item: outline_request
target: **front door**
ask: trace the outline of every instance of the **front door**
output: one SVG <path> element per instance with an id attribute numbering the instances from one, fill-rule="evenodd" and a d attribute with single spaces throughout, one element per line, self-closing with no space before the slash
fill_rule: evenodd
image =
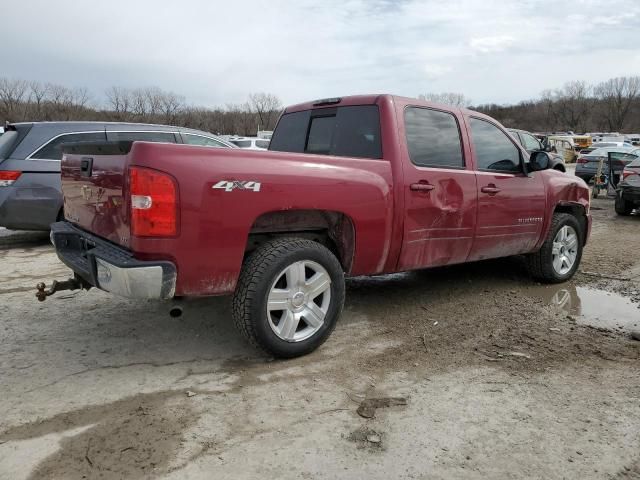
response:
<path id="1" fill-rule="evenodd" d="M 478 260 L 501 257 L 529 252 L 534 247 L 540 236 L 546 207 L 546 199 L 544 183 L 541 177 L 542 172 L 534 172 L 529 175 L 525 174 L 521 158 L 523 154 L 502 129 L 487 120 L 471 117 L 467 119 L 470 128 L 472 149 L 475 160 L 477 180 L 478 210 L 475 237 L 469 260 Z"/>
<path id="2" fill-rule="evenodd" d="M 465 161 L 459 127 L 460 119 L 448 112 L 426 108 L 408 106 L 404 112 L 405 120 L 406 156 L 403 160 L 405 211 L 403 243 L 398 266 L 399 271 L 464 262 L 471 249 L 476 218 L 476 203 L 477 191 L 475 174 Z"/>

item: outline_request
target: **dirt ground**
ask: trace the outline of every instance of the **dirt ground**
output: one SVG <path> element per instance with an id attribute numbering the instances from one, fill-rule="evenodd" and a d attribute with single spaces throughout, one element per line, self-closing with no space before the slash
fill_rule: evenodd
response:
<path id="1" fill-rule="evenodd" d="M 99 291 L 60 293 L 41 303 L 35 302 L 34 283 L 68 278 L 45 237 L 28 244 L 5 241 L 0 254 L 0 478 L 16 480 L 31 478 L 304 479 L 398 479 L 505 478 L 640 479 L 640 342 L 631 339 L 629 331 L 640 328 L 640 216 L 616 217 L 611 200 L 594 201 L 594 230 L 579 273 L 571 283 L 552 287 L 538 285 L 527 276 L 521 259 L 513 258 L 435 270 L 349 280 L 345 312 L 335 332 L 321 350 L 301 359 L 277 362 L 250 349 L 232 328 L 228 298 L 181 301 L 185 315 L 176 319 L 167 314 L 172 304 L 124 300 Z M 607 280 L 590 273 L 616 277 Z"/>

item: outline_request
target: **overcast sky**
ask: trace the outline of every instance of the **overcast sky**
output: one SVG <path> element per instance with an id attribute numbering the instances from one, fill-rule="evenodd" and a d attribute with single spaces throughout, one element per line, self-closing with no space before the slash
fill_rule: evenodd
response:
<path id="1" fill-rule="evenodd" d="M 596 82 L 617 76 L 640 75 L 640 0 L 522 0 L 518 1 L 464 0 L 293 0 L 289 1 L 135 0 L 82 1 L 66 0 L 1 0 L 0 75 L 90 88 L 97 101 L 111 85 L 130 87 L 155 86 L 184 95 L 189 103 L 212 106 L 244 101 L 249 93 L 263 91 L 278 95 L 285 104 L 325 97 L 362 93 L 395 93 L 412 97 L 427 92 L 460 92 L 477 104 L 489 102 L 510 103 L 538 96 L 542 90 L 561 86 L 564 82 L 576 79 Z"/>

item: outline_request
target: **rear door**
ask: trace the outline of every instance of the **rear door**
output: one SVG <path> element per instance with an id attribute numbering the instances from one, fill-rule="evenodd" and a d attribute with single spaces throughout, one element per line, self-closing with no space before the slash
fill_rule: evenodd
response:
<path id="1" fill-rule="evenodd" d="M 500 127 L 486 119 L 467 117 L 477 178 L 478 211 L 476 232 L 469 260 L 477 260 L 507 256 L 528 252 L 532 250 L 540 236 L 546 208 L 546 198 L 542 172 L 536 172 L 526 175 L 523 166 L 522 151 Z"/>
<path id="2" fill-rule="evenodd" d="M 406 270 L 464 262 L 471 250 L 476 218 L 477 191 L 475 174 L 465 158 L 460 127 L 461 119 L 449 112 L 428 108 L 407 106 L 404 111 L 404 138 L 407 143 L 403 153 L 404 193 L 405 201 L 403 245 L 399 260 L 398 270 Z"/>

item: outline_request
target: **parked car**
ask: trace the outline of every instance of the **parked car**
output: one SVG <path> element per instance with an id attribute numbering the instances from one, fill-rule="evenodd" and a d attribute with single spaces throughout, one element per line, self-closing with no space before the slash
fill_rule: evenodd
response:
<path id="1" fill-rule="evenodd" d="M 477 112 L 389 95 L 366 95 L 315 101 L 287 108 L 279 120 L 267 152 L 137 142 L 124 146 L 101 142 L 66 146 L 62 164 L 62 186 L 65 202 L 65 220 L 52 225 L 51 237 L 59 258 L 75 272 L 75 278 L 64 284 L 65 288 L 97 288 L 128 297 L 168 299 L 177 296 L 233 294 L 232 315 L 239 330 L 253 344 L 280 358 L 307 354 L 323 343 L 334 329 L 345 297 L 345 276 L 382 274 L 524 254 L 533 276 L 543 282 L 563 282 L 574 275 L 590 231 L 589 188 L 579 179 L 548 168 L 551 160 L 547 152 L 527 153 L 496 120 Z M 52 294 L 40 284 L 39 299 Z"/>
<path id="2" fill-rule="evenodd" d="M 229 137 L 229 142 L 240 148 L 248 149 L 253 150 L 266 150 L 269 146 L 270 140 L 262 138 L 256 137 Z"/>
<path id="3" fill-rule="evenodd" d="M 615 210 L 617 214 L 625 216 L 630 215 L 634 209 L 640 209 L 640 156 L 627 164 L 623 171 L 622 180 L 619 184 L 616 193 L 615 206 Z"/>
<path id="4" fill-rule="evenodd" d="M 577 157 L 576 148 L 573 137 L 569 136 L 559 136 L 555 135 L 547 137 L 547 142 L 551 147 L 553 152 L 559 154 L 563 159 L 565 164 L 575 162 Z"/>
<path id="5" fill-rule="evenodd" d="M 630 155 L 625 156 L 625 160 L 618 160 L 613 164 L 614 172 L 618 172 L 615 176 L 614 182 L 617 183 L 619 175 L 626 164 L 637 156 L 631 152 L 639 150 L 632 147 L 622 147 L 613 146 L 609 147 L 603 147 L 592 151 L 587 154 L 580 154 L 576 162 L 575 175 L 581 178 L 588 184 L 593 178 L 596 175 L 600 160 L 604 160 L 605 164 L 605 168 L 608 168 L 608 152 L 618 152 Z"/>
<path id="6" fill-rule="evenodd" d="M 62 157 L 62 143 L 74 142 L 136 140 L 201 145 L 230 148 L 234 146 L 206 132 L 178 127 L 146 124 L 98 122 L 35 122 L 10 124 L 6 128 L 7 132 L 0 138 L 0 227 L 11 229 L 36 230 L 48 230 L 51 223 L 62 218 L 63 205 L 60 187 L 60 161 Z"/>
<path id="7" fill-rule="evenodd" d="M 550 152 L 550 148 L 544 146 L 542 142 L 531 133 L 523 130 L 515 129 L 507 129 L 526 151 L 530 154 L 536 151 L 548 151 L 552 160 L 550 167 L 561 172 L 566 172 L 566 168 L 562 156 L 558 154 Z"/>

